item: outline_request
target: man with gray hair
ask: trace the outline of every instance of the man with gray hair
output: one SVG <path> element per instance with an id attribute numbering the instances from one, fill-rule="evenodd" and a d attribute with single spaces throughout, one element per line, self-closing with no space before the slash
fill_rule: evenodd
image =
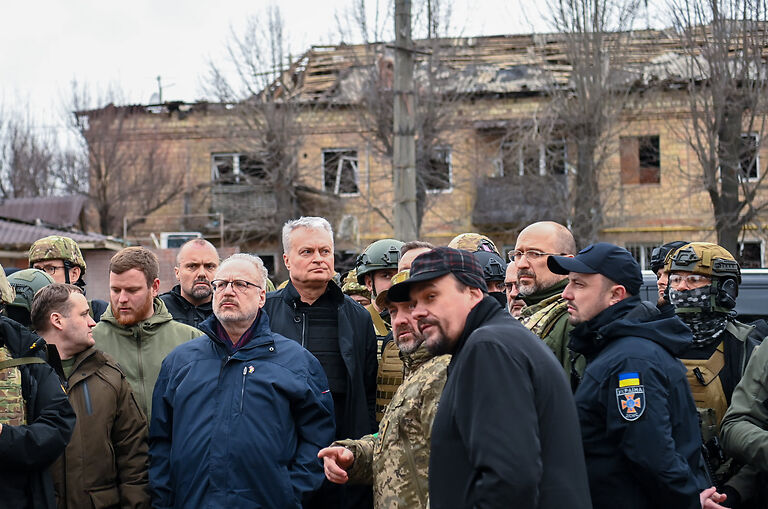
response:
<path id="1" fill-rule="evenodd" d="M 376 339 L 370 313 L 349 297 L 344 295 L 332 279 L 334 272 L 334 252 L 333 231 L 328 221 L 320 217 L 303 217 L 286 222 L 282 231 L 284 252 L 283 259 L 291 277 L 284 289 L 269 293 L 264 309 L 269 314 L 272 330 L 298 342 L 317 357 L 327 376 L 334 403 L 336 422 L 336 439 L 363 436 L 376 431 L 375 408 L 377 360 L 376 355 Z M 305 504 L 304 508 L 364 508 L 372 506 L 372 494 L 370 486 L 338 486 L 326 482 L 314 498 Z"/>
<path id="2" fill-rule="evenodd" d="M 318 450 L 332 441 L 334 436 L 333 404 L 327 380 L 317 359 L 304 348 L 270 329 L 269 317 L 261 311 L 266 299 L 266 271 L 260 258 L 247 254 L 234 254 L 220 265 L 211 283 L 214 292 L 213 315 L 201 324 L 204 335 L 182 345 L 169 354 L 163 362 L 153 396 L 153 413 L 150 426 L 150 486 L 154 507 L 229 507 L 300 508 L 309 495 L 321 485 L 323 473 L 317 454 Z"/>

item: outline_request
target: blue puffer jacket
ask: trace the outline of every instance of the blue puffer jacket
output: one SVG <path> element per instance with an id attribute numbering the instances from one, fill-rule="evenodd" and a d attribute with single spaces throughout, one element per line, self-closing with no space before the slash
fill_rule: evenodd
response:
<path id="1" fill-rule="evenodd" d="M 324 478 L 317 452 L 334 440 L 333 405 L 326 378 L 320 365 L 314 356 L 297 343 L 270 331 L 267 313 L 260 312 L 251 340 L 243 347 L 230 356 L 230 348 L 217 336 L 218 322 L 213 315 L 199 327 L 207 334 L 177 347 L 164 359 L 153 397 L 153 411 L 150 428 L 150 485 L 154 507 L 201 508 L 243 507 L 284 509 L 300 507 L 303 496 L 319 487 Z"/>
<path id="2" fill-rule="evenodd" d="M 698 492 L 709 486 L 700 452 L 701 440 L 697 412 L 686 377 L 686 369 L 676 357 L 689 348 L 692 340 L 690 330 L 677 317 L 663 318 L 653 304 L 641 302 L 639 297 L 633 296 L 609 307 L 589 321 L 578 325 L 571 333 L 570 348 L 586 356 L 587 366 L 575 395 L 594 509 L 644 509 L 665 508 L 690 509 L 700 507 Z"/>

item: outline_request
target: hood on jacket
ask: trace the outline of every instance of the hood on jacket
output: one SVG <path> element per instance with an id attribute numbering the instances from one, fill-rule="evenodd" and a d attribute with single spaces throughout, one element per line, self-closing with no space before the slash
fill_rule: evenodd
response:
<path id="1" fill-rule="evenodd" d="M 147 319 L 130 326 L 124 326 L 119 323 L 113 314 L 110 304 L 101 317 L 101 321 L 109 324 L 117 330 L 122 335 L 129 336 L 133 336 L 135 330 L 140 329 L 143 335 L 151 335 L 155 334 L 161 325 L 173 320 L 173 318 L 162 301 L 157 296 L 153 300 L 153 315 Z"/>
<path id="2" fill-rule="evenodd" d="M 629 336 L 645 338 L 662 346 L 674 356 L 678 357 L 690 348 L 692 341 L 692 332 L 678 317 L 664 317 L 653 303 L 642 301 L 639 296 L 632 296 L 609 307 L 590 320 L 576 326 L 571 332 L 570 348 L 589 357 L 595 355 L 607 344 L 615 339 Z"/>

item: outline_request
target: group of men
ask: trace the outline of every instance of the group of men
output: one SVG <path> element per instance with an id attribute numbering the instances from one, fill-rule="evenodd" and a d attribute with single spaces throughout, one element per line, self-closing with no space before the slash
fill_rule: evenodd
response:
<path id="1" fill-rule="evenodd" d="M 569 229 L 554 222 L 534 223 L 521 231 L 507 262 L 490 239 L 478 234 L 461 234 L 446 247 L 382 238 L 364 250 L 342 288 L 335 283 L 333 230 L 324 218 L 306 217 L 286 222 L 282 230 L 283 258 L 290 279 L 273 293 L 263 262 L 255 255 L 235 254 L 221 262 L 215 247 L 201 238 L 188 242 L 178 252 L 175 269 L 178 285 L 161 296 L 158 257 L 143 247 L 128 247 L 113 255 L 109 268 L 110 303 L 85 299 L 85 261 L 76 243 L 65 237 L 42 238 L 30 248 L 30 267 L 0 280 L 0 292 L 7 316 L 0 316 L 0 389 L 0 453 L 6 460 L 0 490 L 11 507 L 304 507 L 308 508 L 473 507 L 762 507 L 768 456 L 762 449 L 768 424 L 768 354 L 758 347 L 765 324 L 743 324 L 733 317 L 741 270 L 732 255 L 715 244 L 676 242 L 655 249 L 651 265 L 658 278 L 659 302 L 647 304 L 638 297 L 643 274 L 627 250 L 601 242 L 578 251 Z M 367 292 L 365 306 L 350 296 Z"/>

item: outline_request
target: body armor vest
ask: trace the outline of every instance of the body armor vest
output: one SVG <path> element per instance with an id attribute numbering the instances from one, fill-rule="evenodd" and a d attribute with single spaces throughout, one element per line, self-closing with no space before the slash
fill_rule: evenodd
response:
<path id="1" fill-rule="evenodd" d="M 22 391 L 22 379 L 19 365 L 34 363 L 41 363 L 45 362 L 38 358 L 27 358 L 13 359 L 9 351 L 5 345 L 0 348 L 0 424 L 16 426 L 27 424 L 26 415 L 26 403 L 23 398 Z"/>
<path id="2" fill-rule="evenodd" d="M 393 339 L 385 345 L 378 368 L 377 375 L 376 408 L 376 419 L 379 423 L 383 416 L 384 411 L 394 395 L 398 388 L 403 383 L 403 373 L 404 365 L 399 356 L 399 349 Z"/>
<path id="3" fill-rule="evenodd" d="M 687 377 L 697 409 L 701 417 L 702 431 L 705 442 L 710 438 L 717 435 L 720 423 L 728 406 L 727 401 L 719 375 L 725 364 L 725 359 L 723 351 L 723 343 L 720 344 L 709 359 L 681 359 L 687 370 Z"/>

